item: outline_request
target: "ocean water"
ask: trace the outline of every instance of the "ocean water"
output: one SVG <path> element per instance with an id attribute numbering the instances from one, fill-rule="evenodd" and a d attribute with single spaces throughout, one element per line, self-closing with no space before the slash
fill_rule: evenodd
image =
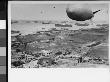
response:
<path id="1" fill-rule="evenodd" d="M 16 30 L 21 32 L 21 34 L 25 35 L 33 33 L 36 33 L 38 31 L 43 31 L 42 27 L 43 28 L 46 28 L 44 30 L 46 31 L 51 28 L 55 28 L 55 25 L 53 24 L 44 24 L 30 23 L 18 23 L 16 24 L 12 24 L 11 29 L 12 30 Z"/>
<path id="2" fill-rule="evenodd" d="M 77 30 L 83 28 L 83 29 L 92 28 L 98 28 L 94 25 L 84 26 L 77 26 L 73 24 L 72 25 L 71 23 L 72 27 L 55 27 L 55 24 L 48 24 L 34 23 L 15 23 L 11 25 L 11 30 L 13 30 L 20 31 L 22 35 L 28 35 L 26 34 L 36 33 L 38 31 L 47 31 L 52 28 L 58 28 L 56 29 L 64 28 L 68 28 L 70 30 Z M 43 29 L 42 30 L 42 28 L 43 28 Z"/>

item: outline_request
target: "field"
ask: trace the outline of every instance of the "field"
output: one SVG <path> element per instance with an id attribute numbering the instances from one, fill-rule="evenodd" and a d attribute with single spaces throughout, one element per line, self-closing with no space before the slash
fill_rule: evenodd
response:
<path id="1" fill-rule="evenodd" d="M 12 22 L 12 32 L 11 40 L 12 40 L 11 44 L 12 48 L 11 47 L 12 56 L 11 54 L 12 59 L 11 63 L 13 68 L 39 68 L 43 67 L 54 68 L 79 68 L 88 67 L 86 68 L 92 67 L 96 68 L 97 67 L 108 67 L 108 59 L 109 61 L 108 54 L 108 41 L 109 25 L 107 24 L 98 24 L 95 26 L 89 25 L 85 26 L 81 26 L 73 25 L 75 24 L 68 22 L 70 23 L 63 24 L 60 22 L 53 22 L 45 23 L 41 21 L 40 22 L 24 21 L 14 21 L 16 22 Z M 55 24 L 59 25 L 57 28 L 55 25 Z"/>

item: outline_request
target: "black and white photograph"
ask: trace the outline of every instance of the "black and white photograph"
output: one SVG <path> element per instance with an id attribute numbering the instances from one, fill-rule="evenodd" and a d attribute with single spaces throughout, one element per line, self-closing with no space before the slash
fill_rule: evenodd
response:
<path id="1" fill-rule="evenodd" d="M 109 66 L 109 5 L 106 3 L 45 3 L 47 4 L 42 3 L 38 4 L 39 3 L 29 4 L 25 4 L 21 3 L 23 4 L 11 4 L 10 9 L 10 17 L 9 17 L 11 21 L 11 34 L 11 42 L 10 47 L 11 45 L 11 52 L 10 50 L 11 55 L 9 55 L 11 59 L 11 68 L 108 68 Z"/>

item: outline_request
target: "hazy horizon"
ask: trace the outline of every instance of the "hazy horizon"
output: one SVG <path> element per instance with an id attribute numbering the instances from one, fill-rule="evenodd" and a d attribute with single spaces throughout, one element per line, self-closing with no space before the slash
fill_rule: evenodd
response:
<path id="1" fill-rule="evenodd" d="M 66 10 L 65 10 L 68 4 L 12 4 L 11 7 L 11 19 L 14 20 L 46 20 L 61 21 L 74 21 L 72 20 L 67 17 Z M 106 4 L 89 4 L 89 6 L 92 10 L 93 12 L 97 10 L 101 9 L 101 11 L 95 14 L 93 18 L 94 21 L 107 21 L 109 20 L 108 9 L 108 5 Z"/>

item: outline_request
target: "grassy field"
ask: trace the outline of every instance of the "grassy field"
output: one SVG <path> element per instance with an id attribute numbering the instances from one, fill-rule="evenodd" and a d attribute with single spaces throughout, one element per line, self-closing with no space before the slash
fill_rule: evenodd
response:
<path id="1" fill-rule="evenodd" d="M 109 46 L 105 44 L 101 44 L 103 45 L 100 45 L 96 47 L 94 47 L 91 51 L 89 55 L 93 55 L 93 56 L 102 58 L 103 59 L 108 59 L 109 57 L 108 58 L 109 54 Z"/>
<path id="2" fill-rule="evenodd" d="M 69 30 L 57 30 L 57 33 L 53 33 L 56 31 L 54 30 L 48 30 L 51 28 L 55 28 L 54 24 L 48 24 L 44 25 L 39 23 L 40 24 L 30 23 L 20 23 L 18 24 L 12 24 L 12 30 L 16 30 L 16 32 L 19 32 L 19 30 L 21 34 L 24 33 L 22 37 L 22 34 L 17 40 L 22 43 L 26 43 L 26 46 L 21 45 L 19 48 L 23 50 L 23 49 L 27 52 L 31 53 L 31 54 L 42 51 L 43 50 L 50 50 L 55 52 L 53 53 L 58 53 L 56 52 L 63 49 L 64 51 L 65 49 L 72 50 L 74 52 L 76 51 L 79 55 L 80 53 L 84 54 L 85 50 L 88 48 L 90 49 L 91 47 L 91 50 L 88 55 L 92 57 L 90 58 L 97 57 L 95 58 L 107 59 L 108 61 L 108 31 L 109 33 L 108 25 L 100 25 L 96 27 L 98 28 L 92 27 L 94 28 L 85 28 L 87 27 L 81 29 L 81 28 L 76 30 L 72 26 L 73 30 L 67 29 Z M 56 67 L 67 67 L 71 68 L 78 67 L 105 67 L 108 65 L 100 64 L 96 64 L 90 63 L 84 62 L 86 63 L 80 63 L 76 65 L 76 61 L 72 60 L 71 60 L 67 58 L 67 59 L 59 61 L 61 60 L 59 59 L 58 65 L 51 66 L 58 68 Z M 100 44 L 90 47 L 86 46 L 86 44 L 91 43 L 93 43 L 94 42 L 100 42 Z M 43 26 L 48 31 L 43 31 L 43 28 L 42 30 Z M 42 31 L 44 32 L 42 33 L 38 33 L 41 31 Z M 83 47 L 84 45 L 86 48 L 86 49 Z M 31 27 L 31 31 L 30 29 Z M 92 44 L 88 44 L 90 45 Z M 62 50 L 61 52 L 63 52 Z M 87 50 L 86 52 L 88 52 Z M 21 28 L 18 28 L 19 27 Z"/>

